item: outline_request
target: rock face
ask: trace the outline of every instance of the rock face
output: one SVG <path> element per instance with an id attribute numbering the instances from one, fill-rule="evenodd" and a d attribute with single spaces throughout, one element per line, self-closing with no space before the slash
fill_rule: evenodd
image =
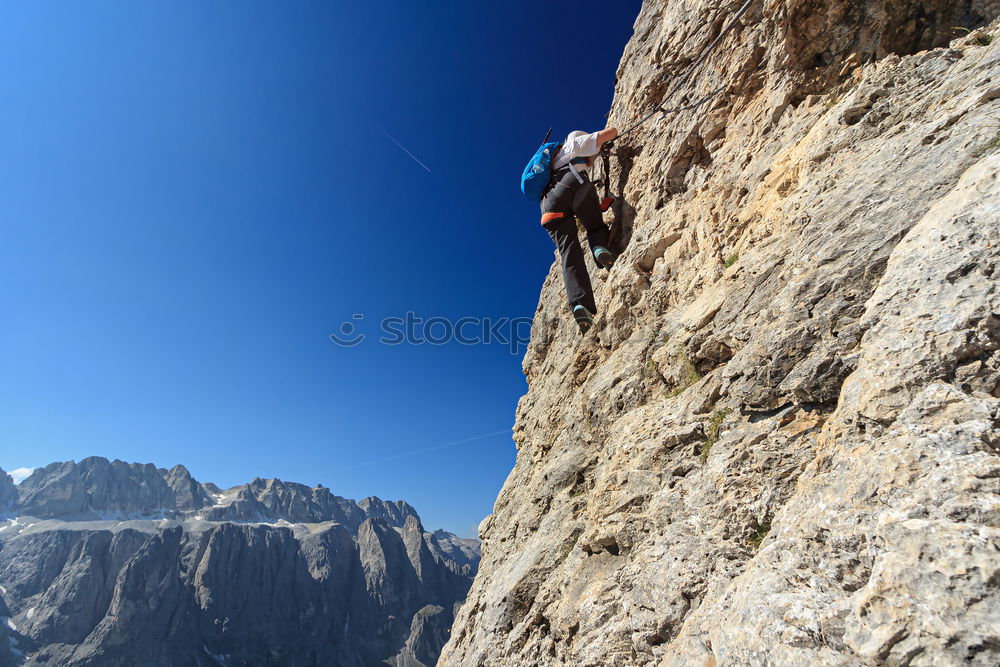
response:
<path id="1" fill-rule="evenodd" d="M 0 665 L 36 664 L 85 665 L 390 665 L 409 667 L 434 664 L 478 563 L 478 544 L 441 531 L 426 532 L 411 505 L 370 498 L 358 503 L 333 495 L 328 489 L 261 479 L 225 491 L 196 481 L 182 465 L 166 470 L 91 457 L 78 463 L 57 463 L 38 470 L 17 487 L 0 471 L 0 503 L 9 500 L 9 519 L 0 524 Z"/>
<path id="2" fill-rule="evenodd" d="M 581 338 L 568 315 L 556 264 L 544 284 L 523 368 L 530 386 L 516 413 L 517 463 L 481 529 L 484 561 L 440 659 L 446 665 L 994 665 L 1000 663 L 1000 63 L 1000 2 L 983 0 L 755 1 L 736 28 L 686 82 L 683 74 L 741 3 L 646 1 L 621 62 L 610 123 L 623 129 L 656 104 L 697 107 L 653 120 L 617 141 L 612 180 L 622 199 L 608 215 L 622 256 L 609 272 L 591 265 L 600 313 L 594 330 Z"/>
<path id="3" fill-rule="evenodd" d="M 12 476 L 0 470 L 0 518 L 12 511 L 16 505 L 18 494 Z"/>
<path id="4" fill-rule="evenodd" d="M 117 460 L 112 462 L 98 457 L 90 457 L 78 463 L 72 462 L 54 463 L 34 471 L 19 487 L 19 512 L 38 517 L 76 517 L 99 518 L 103 513 L 114 512 L 129 514 L 157 513 L 166 508 L 178 509 L 176 494 L 166 478 L 151 464 L 130 464 Z M 194 506 L 183 509 L 196 509 L 202 505 L 194 502 Z"/>

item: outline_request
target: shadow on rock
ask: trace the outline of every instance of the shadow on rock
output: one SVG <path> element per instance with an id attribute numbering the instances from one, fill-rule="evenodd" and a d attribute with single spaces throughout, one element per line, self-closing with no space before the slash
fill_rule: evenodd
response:
<path id="1" fill-rule="evenodd" d="M 610 228 L 610 243 L 614 252 L 619 255 L 625 251 L 632 237 L 635 222 L 636 210 L 624 196 L 620 194 L 611 208 L 613 218 Z M 615 153 L 615 157 L 619 167 L 614 187 L 614 192 L 623 193 L 636 159 L 642 152 L 642 146 L 634 146 L 624 145 L 619 147 Z"/>

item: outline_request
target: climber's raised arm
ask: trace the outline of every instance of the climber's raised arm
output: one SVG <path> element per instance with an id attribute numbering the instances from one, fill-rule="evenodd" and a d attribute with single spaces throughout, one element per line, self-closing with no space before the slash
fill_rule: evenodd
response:
<path id="1" fill-rule="evenodd" d="M 598 146 L 602 147 L 606 142 L 614 140 L 618 136 L 619 132 L 616 128 L 610 127 L 598 133 L 597 142 Z"/>

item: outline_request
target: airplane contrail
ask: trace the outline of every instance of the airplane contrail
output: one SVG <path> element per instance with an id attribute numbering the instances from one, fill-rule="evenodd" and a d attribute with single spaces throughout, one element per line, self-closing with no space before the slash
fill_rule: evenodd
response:
<path id="1" fill-rule="evenodd" d="M 502 430 L 470 437 L 461 440 L 411 451 L 391 456 L 365 462 L 345 469 L 350 470 L 371 465 L 387 462 L 428 452 L 452 447 L 470 442 L 484 439 L 496 436 L 504 433 L 508 434 L 512 433 L 510 428 Z"/>
<path id="2" fill-rule="evenodd" d="M 394 143 L 412 159 L 422 167 L 430 174 L 431 170 L 396 139 L 390 135 L 383 129 L 379 128 L 382 133 L 390 140 Z"/>

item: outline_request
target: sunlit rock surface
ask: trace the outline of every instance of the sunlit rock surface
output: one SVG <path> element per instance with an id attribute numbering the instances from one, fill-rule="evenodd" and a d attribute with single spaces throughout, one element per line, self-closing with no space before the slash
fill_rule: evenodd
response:
<path id="1" fill-rule="evenodd" d="M 758 1 L 683 89 L 670 88 L 741 3 L 646 1 L 621 62 L 609 123 L 623 129 L 657 103 L 676 108 L 720 92 L 696 109 L 658 118 L 616 142 L 612 181 L 622 200 L 608 215 L 622 256 L 608 273 L 591 264 L 600 312 L 593 331 L 581 338 L 567 312 L 557 264 L 542 288 L 524 368 L 530 387 L 517 412 L 518 458 L 490 516 L 480 526 L 484 560 L 440 660 L 446 665 L 995 665 L 1000 663 L 1000 49 L 999 2 L 982 0 Z"/>

